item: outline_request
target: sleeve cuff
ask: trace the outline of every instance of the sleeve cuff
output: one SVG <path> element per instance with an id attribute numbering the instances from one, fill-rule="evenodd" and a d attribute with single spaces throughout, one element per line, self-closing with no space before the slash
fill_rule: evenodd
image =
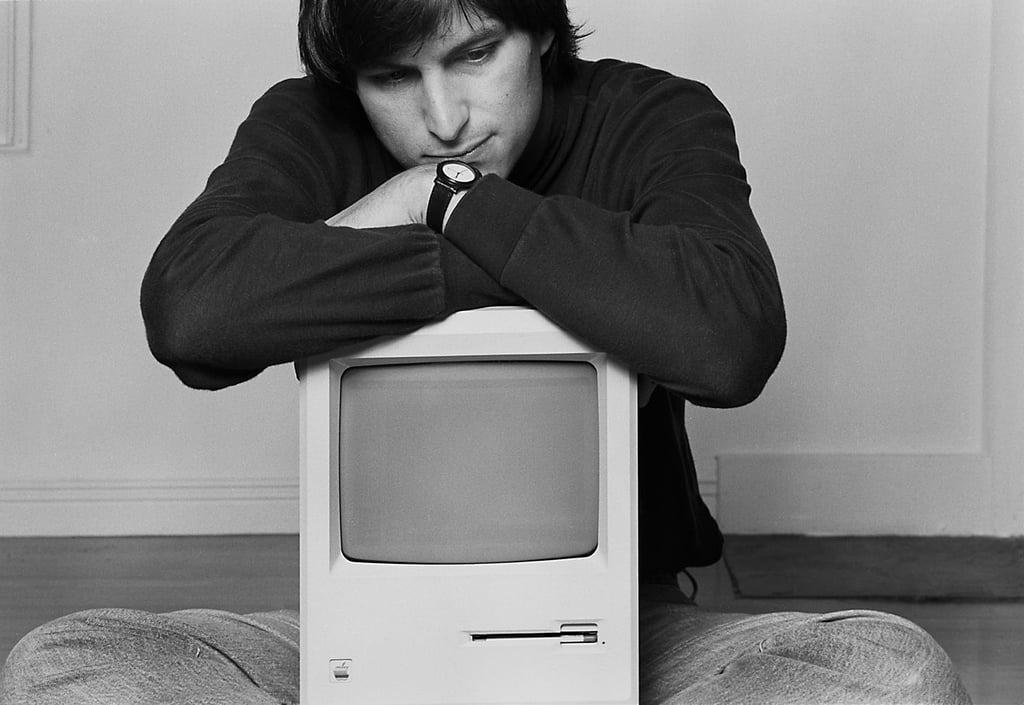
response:
<path id="1" fill-rule="evenodd" d="M 514 302 L 516 298 L 458 248 L 445 238 L 440 238 L 441 263 L 445 282 L 445 308 L 442 315 L 446 316 L 457 311 L 496 305 L 508 304 Z"/>
<path id="2" fill-rule="evenodd" d="M 494 175 L 487 175 L 462 199 L 451 215 L 443 235 L 492 277 L 500 282 L 505 267 L 542 197 Z"/>

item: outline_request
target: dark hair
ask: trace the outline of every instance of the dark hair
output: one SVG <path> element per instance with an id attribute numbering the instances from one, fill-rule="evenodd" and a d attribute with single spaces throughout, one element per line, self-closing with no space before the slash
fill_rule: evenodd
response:
<path id="1" fill-rule="evenodd" d="M 558 83 L 571 77 L 581 35 L 579 29 L 570 22 L 565 0 L 301 0 L 298 27 L 299 50 L 303 64 L 319 90 L 326 97 L 340 88 L 353 89 L 355 71 L 362 65 L 386 58 L 420 44 L 449 26 L 456 12 L 469 19 L 489 17 L 500 21 L 509 27 L 537 35 L 552 30 L 555 38 L 541 61 L 545 80 Z"/>

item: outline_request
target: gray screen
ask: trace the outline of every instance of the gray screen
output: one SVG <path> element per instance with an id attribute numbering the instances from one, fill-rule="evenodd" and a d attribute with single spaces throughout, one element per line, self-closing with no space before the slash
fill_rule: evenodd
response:
<path id="1" fill-rule="evenodd" d="M 538 560 L 589 555 L 598 546 L 599 430 L 597 372 L 590 363 L 570 361 L 482 361 L 349 367 L 342 376 L 340 390 L 339 484 L 342 551 L 349 560 L 414 563 L 487 563 Z"/>

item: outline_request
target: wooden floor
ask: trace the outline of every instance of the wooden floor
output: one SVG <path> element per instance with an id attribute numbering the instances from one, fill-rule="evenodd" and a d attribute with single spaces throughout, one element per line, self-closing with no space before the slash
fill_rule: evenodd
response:
<path id="1" fill-rule="evenodd" d="M 177 537 L 44 539 L 0 538 L 0 657 L 4 657 L 22 635 L 43 622 L 80 609 L 114 606 L 163 611 L 193 607 L 208 607 L 244 612 L 298 607 L 298 541 L 295 536 L 221 537 Z M 707 609 L 747 613 L 792 610 L 817 612 L 862 607 L 897 613 L 925 626 L 950 653 L 977 705 L 1021 705 L 1024 701 L 1024 602 L 962 603 L 797 599 L 747 599 L 735 597 L 727 571 L 720 565 L 692 571 L 699 583 L 698 602 Z"/>

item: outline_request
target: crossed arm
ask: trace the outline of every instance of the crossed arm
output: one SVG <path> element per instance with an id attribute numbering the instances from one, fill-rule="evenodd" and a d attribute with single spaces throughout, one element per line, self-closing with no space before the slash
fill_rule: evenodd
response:
<path id="1" fill-rule="evenodd" d="M 492 174 L 449 210 L 443 236 L 421 225 L 435 170 L 428 165 L 401 172 L 366 145 L 367 135 L 324 134 L 322 130 L 282 129 L 283 106 L 266 103 L 244 124 L 228 159 L 158 248 L 143 285 L 143 310 L 153 353 L 191 386 L 217 388 L 247 380 L 269 365 L 295 360 L 380 335 L 402 333 L 461 309 L 493 304 L 526 302 L 566 328 L 615 355 L 638 372 L 702 405 L 738 405 L 756 397 L 781 355 L 786 326 L 775 269 L 747 202 L 748 190 L 736 157 L 728 116 L 713 103 L 679 130 L 709 135 L 709 143 L 688 147 L 679 136 L 625 135 L 615 149 L 628 156 L 645 147 L 650 155 L 642 168 L 625 168 L 594 185 L 584 177 L 563 187 L 563 195 L 540 195 Z"/>

